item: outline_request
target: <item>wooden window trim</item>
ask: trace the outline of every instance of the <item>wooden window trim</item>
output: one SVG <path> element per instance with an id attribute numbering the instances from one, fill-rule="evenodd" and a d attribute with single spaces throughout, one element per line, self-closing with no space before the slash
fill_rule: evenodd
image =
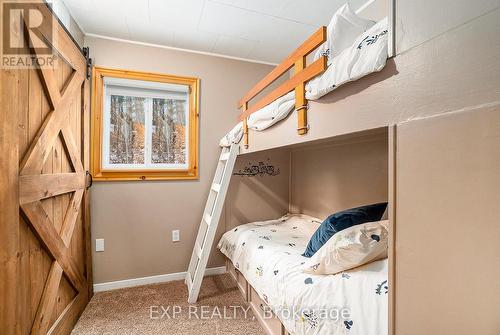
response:
<path id="1" fill-rule="evenodd" d="M 199 94 L 200 80 L 196 78 L 135 71 L 113 69 L 98 67 L 94 67 L 93 72 L 92 95 L 92 121 L 91 170 L 94 181 L 155 180 L 175 180 L 198 179 L 198 154 L 199 150 L 198 146 L 199 120 Z M 189 152 L 188 154 L 189 160 L 188 169 L 183 169 L 153 170 L 149 169 L 119 170 L 103 170 L 102 165 L 103 126 L 104 80 L 105 77 L 109 77 L 185 85 L 189 86 Z"/>

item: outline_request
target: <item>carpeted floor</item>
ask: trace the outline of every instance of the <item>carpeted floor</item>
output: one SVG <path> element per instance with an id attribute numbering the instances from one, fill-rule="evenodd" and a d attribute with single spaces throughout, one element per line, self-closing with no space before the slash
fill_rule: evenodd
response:
<path id="1" fill-rule="evenodd" d="M 97 335 L 166 334 L 181 335 L 185 334 L 208 335 L 250 334 L 254 335 L 265 334 L 263 329 L 255 318 L 247 303 L 245 303 L 233 280 L 226 274 L 205 278 L 201 290 L 197 305 L 191 305 L 187 304 L 187 289 L 183 282 L 179 281 L 96 293 L 88 305 L 74 329 L 71 335 Z"/>

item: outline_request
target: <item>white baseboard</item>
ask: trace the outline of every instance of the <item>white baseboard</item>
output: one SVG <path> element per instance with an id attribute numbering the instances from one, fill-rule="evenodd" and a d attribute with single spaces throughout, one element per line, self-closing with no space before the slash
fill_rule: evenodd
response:
<path id="1" fill-rule="evenodd" d="M 184 280 L 186 276 L 187 272 L 178 272 L 180 273 L 175 273 L 159 275 L 116 281 L 94 284 L 93 286 L 94 292 L 99 292 L 106 291 L 123 288 L 145 285 L 150 284 L 161 283 L 180 280 Z M 205 276 L 215 275 L 222 274 L 226 273 L 226 269 L 225 265 L 220 267 L 212 268 L 207 268 L 205 272 Z"/>

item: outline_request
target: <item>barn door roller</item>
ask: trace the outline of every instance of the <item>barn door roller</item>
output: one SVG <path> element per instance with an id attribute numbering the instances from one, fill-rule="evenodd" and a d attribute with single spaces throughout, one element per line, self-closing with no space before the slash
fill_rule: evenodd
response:
<path id="1" fill-rule="evenodd" d="M 86 171 L 86 175 L 87 175 L 89 181 L 86 187 L 87 191 L 91 186 L 92 188 L 93 182 L 93 178 L 92 174 L 88 171 Z"/>
<path id="2" fill-rule="evenodd" d="M 89 47 L 83 47 L 83 53 L 85 57 L 86 61 L 86 78 L 88 81 L 91 77 L 92 69 L 92 60 L 90 57 L 89 51 Z"/>

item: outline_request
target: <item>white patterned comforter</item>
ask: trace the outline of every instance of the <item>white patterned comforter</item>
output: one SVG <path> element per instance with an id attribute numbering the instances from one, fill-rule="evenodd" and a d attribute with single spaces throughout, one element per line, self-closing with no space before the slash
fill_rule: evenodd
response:
<path id="1" fill-rule="evenodd" d="M 291 334 L 321 334 L 338 335 L 342 334 L 361 335 L 384 335 L 388 333 L 388 263 L 387 259 L 374 262 L 358 268 L 335 275 L 312 275 L 302 272 L 303 262 L 307 259 L 301 256 L 311 236 L 319 225 L 318 220 L 308 216 L 287 214 L 281 219 L 245 224 L 225 233 L 218 244 L 218 248 L 230 259 L 260 296 L 268 304 Z"/>

